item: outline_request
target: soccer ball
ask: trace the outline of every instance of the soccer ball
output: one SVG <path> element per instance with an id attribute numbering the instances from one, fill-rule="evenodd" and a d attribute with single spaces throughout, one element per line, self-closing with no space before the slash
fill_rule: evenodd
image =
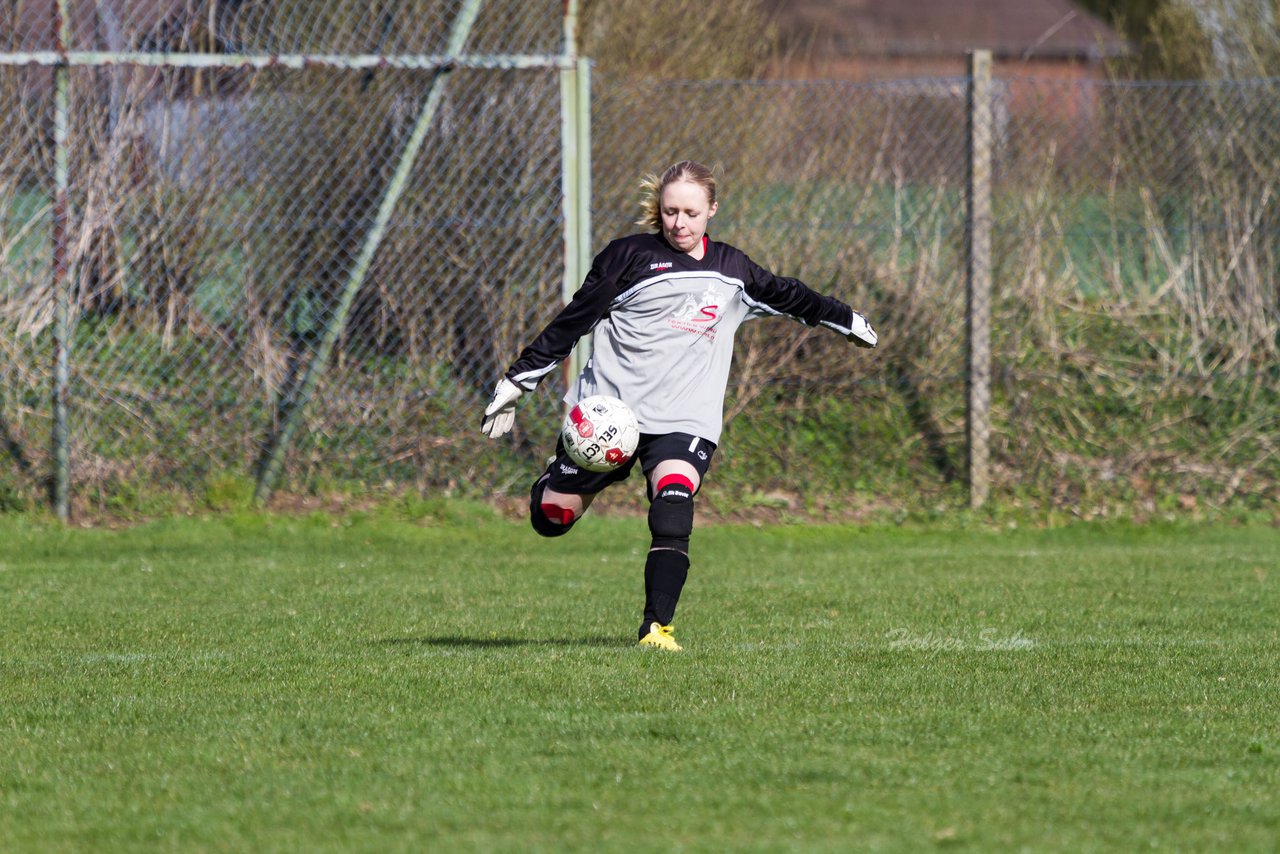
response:
<path id="1" fill-rule="evenodd" d="M 594 395 L 581 399 L 566 415 L 561 432 L 561 438 L 568 456 L 581 467 L 596 472 L 612 471 L 625 464 L 634 455 L 639 439 L 639 431 L 635 414 L 623 401 L 607 395 Z"/>

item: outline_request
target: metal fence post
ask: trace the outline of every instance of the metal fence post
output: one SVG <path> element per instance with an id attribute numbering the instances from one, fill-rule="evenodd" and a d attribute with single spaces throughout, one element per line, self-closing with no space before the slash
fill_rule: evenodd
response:
<path id="1" fill-rule="evenodd" d="M 577 150 L 578 138 L 576 127 L 578 89 L 576 83 L 577 65 L 567 65 L 560 70 L 561 114 L 561 206 L 562 213 L 563 271 L 561 289 L 561 303 L 566 304 L 570 301 L 580 282 L 578 266 L 579 254 L 577 245 L 579 237 L 577 196 L 578 192 Z M 577 374 L 576 349 L 563 365 L 564 381 L 567 386 Z"/>
<path id="2" fill-rule="evenodd" d="M 63 522 L 68 521 L 70 486 L 69 435 L 67 421 L 70 362 L 70 288 L 71 278 L 68 271 L 69 179 L 68 132 L 69 120 L 69 65 L 65 60 L 71 37 L 69 0 L 57 0 L 54 10 L 57 48 L 64 61 L 54 66 L 54 176 L 55 194 L 51 225 L 53 324 L 53 371 L 51 453 L 52 459 L 51 498 L 55 515 Z"/>
<path id="3" fill-rule="evenodd" d="M 991 260 L 992 100 L 992 58 L 990 50 L 975 50 L 969 54 L 967 115 L 966 260 L 967 330 L 966 414 L 969 502 L 972 508 L 982 507 L 989 495 L 990 377 Z"/>
<path id="4" fill-rule="evenodd" d="M 591 149 L 591 91 L 590 60 L 579 57 L 576 64 L 577 185 L 576 189 L 577 253 L 577 287 L 590 269 L 592 260 L 591 177 L 592 164 Z M 591 338 L 589 334 L 580 340 L 573 355 L 572 376 L 576 377 L 591 355 Z"/>
<path id="5" fill-rule="evenodd" d="M 443 84 L 452 68 L 437 68 L 432 76 L 425 101 L 388 184 L 372 225 L 348 277 L 339 301 L 293 398 L 282 403 L 282 423 L 269 440 L 260 464 L 254 499 L 256 503 L 263 504 L 269 499 L 282 465 L 284 456 L 301 421 L 302 413 L 326 367 L 333 348 L 345 326 L 347 315 L 367 275 L 395 208 L 409 182 L 413 167 L 432 124 L 443 92 Z M 452 25 L 446 55 L 451 57 L 461 54 L 478 16 L 482 0 L 467 0 Z"/>
<path id="6" fill-rule="evenodd" d="M 577 55 L 576 32 L 578 17 L 578 0 L 567 0 L 564 22 L 564 65 L 561 71 L 561 145 L 564 264 L 561 293 L 562 303 L 568 304 L 591 266 L 591 229 L 590 212 L 591 175 L 590 142 L 590 65 L 588 60 Z M 582 338 L 563 365 L 566 389 L 580 372 L 590 352 L 590 335 Z"/>

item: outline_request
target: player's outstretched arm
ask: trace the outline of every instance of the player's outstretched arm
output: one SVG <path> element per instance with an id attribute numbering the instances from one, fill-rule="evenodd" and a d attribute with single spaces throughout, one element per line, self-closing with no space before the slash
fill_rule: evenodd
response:
<path id="1" fill-rule="evenodd" d="M 752 261 L 744 254 L 733 249 L 734 254 L 730 256 L 731 274 L 738 269 L 745 284 L 745 296 L 753 310 L 771 314 L 783 314 L 793 317 L 810 326 L 821 326 L 831 329 L 859 347 L 874 348 L 878 342 L 878 335 L 865 317 L 840 300 L 814 291 L 800 280 L 776 275 Z"/>
<path id="2" fill-rule="evenodd" d="M 514 413 L 517 400 L 522 396 L 525 390 L 505 377 L 500 380 L 495 388 L 492 400 L 485 409 L 481 431 L 490 438 L 498 438 L 511 430 L 514 424 Z"/>

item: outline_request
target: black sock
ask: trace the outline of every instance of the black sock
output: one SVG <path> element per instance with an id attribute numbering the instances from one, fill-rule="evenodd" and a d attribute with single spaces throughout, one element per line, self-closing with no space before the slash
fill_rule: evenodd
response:
<path id="1" fill-rule="evenodd" d="M 644 622 L 640 633 L 642 638 L 647 632 L 649 625 L 655 621 L 662 625 L 669 625 L 672 621 L 681 592 L 687 578 L 690 561 L 686 554 L 670 549 L 657 549 L 649 552 L 645 563 L 645 596 Z"/>

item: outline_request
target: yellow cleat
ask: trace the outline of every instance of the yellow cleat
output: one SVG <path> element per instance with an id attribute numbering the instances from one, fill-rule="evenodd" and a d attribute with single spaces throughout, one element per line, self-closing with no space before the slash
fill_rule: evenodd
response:
<path id="1" fill-rule="evenodd" d="M 673 634 L 674 628 L 670 625 L 661 625 L 655 621 L 650 624 L 648 633 L 639 640 L 639 645 L 643 647 L 654 648 L 672 652 L 681 651 L 682 647 L 675 641 Z"/>

